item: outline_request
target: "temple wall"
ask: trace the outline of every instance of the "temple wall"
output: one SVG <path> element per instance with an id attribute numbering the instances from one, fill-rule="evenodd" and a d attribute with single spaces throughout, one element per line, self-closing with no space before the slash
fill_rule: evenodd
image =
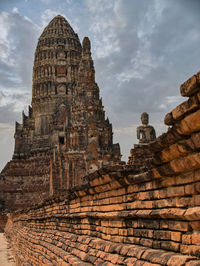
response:
<path id="1" fill-rule="evenodd" d="M 9 162 L 7 164 L 1 173 L 0 184 L 0 198 L 2 198 L 4 202 L 4 209 L 10 210 L 14 210 L 20 208 L 24 208 L 30 206 L 36 202 L 40 202 L 45 198 L 49 196 L 49 184 L 50 162 L 50 157 L 38 157 L 34 158 L 25 160 L 18 160 L 16 159 Z"/>
<path id="2" fill-rule="evenodd" d="M 11 242 L 20 266 L 26 261 L 31 265 L 147 265 L 200 265 L 200 120 L 200 98 L 199 73 L 181 86 L 181 95 L 190 97 L 165 117 L 165 123 L 170 125 L 168 132 L 163 134 L 147 147 L 152 155 L 152 159 L 147 168 L 136 167 L 132 166 L 125 169 L 119 166 L 110 167 L 99 170 L 85 177 L 86 183 L 69 190 L 64 197 L 49 199 L 38 205 L 12 213 L 9 217 L 5 232 Z M 133 157 L 138 153 L 131 152 Z"/>

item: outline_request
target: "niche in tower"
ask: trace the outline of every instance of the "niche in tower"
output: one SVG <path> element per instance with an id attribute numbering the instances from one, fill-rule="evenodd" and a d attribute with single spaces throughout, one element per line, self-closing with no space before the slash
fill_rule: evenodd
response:
<path id="1" fill-rule="evenodd" d="M 62 51 L 58 51 L 57 56 L 58 59 L 65 59 L 65 52 L 61 50 Z"/>
<path id="2" fill-rule="evenodd" d="M 66 71 L 66 66 L 57 66 L 56 68 L 56 72 L 57 76 L 63 76 L 64 75 L 65 77 Z"/>
<path id="3" fill-rule="evenodd" d="M 65 93 L 67 92 L 66 85 L 65 84 L 61 84 L 57 86 L 57 93 L 61 95 L 67 94 Z"/>
<path id="4" fill-rule="evenodd" d="M 59 144 L 64 145 L 65 141 L 64 137 L 63 136 L 59 136 Z"/>

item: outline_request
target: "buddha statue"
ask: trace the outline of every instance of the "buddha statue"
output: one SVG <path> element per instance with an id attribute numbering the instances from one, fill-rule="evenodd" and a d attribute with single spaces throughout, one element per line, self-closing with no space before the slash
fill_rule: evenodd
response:
<path id="1" fill-rule="evenodd" d="M 144 112 L 141 115 L 141 117 L 142 125 L 137 127 L 137 139 L 139 139 L 139 144 L 147 144 L 152 141 L 156 138 L 156 135 L 154 127 L 150 125 L 148 125 L 149 120 L 149 116 L 148 113 Z"/>

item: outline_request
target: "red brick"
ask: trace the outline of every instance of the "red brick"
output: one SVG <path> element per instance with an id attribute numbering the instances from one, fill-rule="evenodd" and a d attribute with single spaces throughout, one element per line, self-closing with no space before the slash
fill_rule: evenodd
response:
<path id="1" fill-rule="evenodd" d="M 194 173 L 193 171 L 191 172 L 184 173 L 175 177 L 175 181 L 176 185 L 186 184 L 194 182 Z"/>
<path id="2" fill-rule="evenodd" d="M 188 255 L 199 257 L 200 251 L 200 246 L 198 245 L 181 245 L 180 250 L 182 254 L 190 254 Z"/>
<path id="3" fill-rule="evenodd" d="M 190 208 L 186 211 L 184 215 L 185 219 L 190 220 L 199 220 L 200 218 L 200 207 L 192 207 Z"/>
<path id="4" fill-rule="evenodd" d="M 200 182 L 199 182 L 195 184 L 195 191 L 199 193 L 200 191 Z"/>
<path id="5" fill-rule="evenodd" d="M 170 231 L 155 230 L 153 234 L 153 238 L 159 240 L 170 240 L 171 236 Z"/>
<path id="6" fill-rule="evenodd" d="M 169 187 L 167 190 L 168 197 L 183 196 L 185 194 L 184 190 L 184 186 L 180 186 L 176 187 Z"/>
<path id="7" fill-rule="evenodd" d="M 196 245 L 200 245 L 200 233 L 193 233 L 192 236 L 192 244 Z"/>
<path id="8" fill-rule="evenodd" d="M 194 222 L 190 222 L 190 224 L 191 228 L 195 231 L 200 231 L 200 222 L 198 221 L 192 221 Z"/>
<path id="9" fill-rule="evenodd" d="M 170 241 L 161 241 L 161 249 L 163 249 L 173 251 L 178 252 L 180 248 L 180 244 L 178 243 L 177 243 Z"/>
<path id="10" fill-rule="evenodd" d="M 186 195 L 190 195 L 195 194 L 195 184 L 188 184 L 190 185 L 185 185 L 185 193 Z"/>
<path id="11" fill-rule="evenodd" d="M 200 264 L 200 260 L 192 260 L 188 262 L 184 265 L 189 266 L 199 266 Z"/>
<path id="12" fill-rule="evenodd" d="M 140 241 L 140 245 L 148 247 L 152 247 L 153 245 L 153 240 L 152 239 L 148 239 L 142 238 Z"/>
<path id="13" fill-rule="evenodd" d="M 194 204 L 195 206 L 199 206 L 200 204 L 200 195 L 193 195 L 192 199 L 194 200 Z"/>
<path id="14" fill-rule="evenodd" d="M 128 258 L 124 261 L 125 265 L 130 266 L 132 266 L 136 264 L 134 263 L 138 260 L 135 258 Z"/>
<path id="15" fill-rule="evenodd" d="M 169 221 L 169 229 L 174 230 L 175 230 L 183 232 L 187 232 L 189 228 L 189 224 L 188 222 L 178 221 Z"/>
<path id="16" fill-rule="evenodd" d="M 187 245 L 191 244 L 192 240 L 191 234 L 185 234 L 183 235 L 182 236 L 182 243 L 185 244 L 189 244 Z"/>
<path id="17" fill-rule="evenodd" d="M 182 234 L 181 232 L 171 232 L 171 240 L 177 242 L 181 242 L 181 238 Z"/>
<path id="18" fill-rule="evenodd" d="M 129 248 L 129 250 L 127 254 L 127 256 L 136 257 L 134 258 L 140 259 L 141 256 L 146 249 L 147 248 L 136 247 L 133 247 Z"/>
<path id="19" fill-rule="evenodd" d="M 175 206 L 178 207 L 187 207 L 192 205 L 193 199 L 192 201 L 191 197 L 177 197 L 175 200 Z"/>
<path id="20" fill-rule="evenodd" d="M 175 255 L 171 257 L 167 263 L 167 265 L 171 266 L 175 266 L 179 265 L 180 266 L 185 265 L 185 264 L 190 258 L 190 257 L 178 255 Z"/>

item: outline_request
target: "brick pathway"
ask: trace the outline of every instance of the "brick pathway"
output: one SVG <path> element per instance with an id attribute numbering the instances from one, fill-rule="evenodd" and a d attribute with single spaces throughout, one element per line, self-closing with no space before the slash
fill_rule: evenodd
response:
<path id="1" fill-rule="evenodd" d="M 14 259 L 14 258 L 11 253 L 11 251 L 9 247 L 8 243 L 3 233 L 0 233 L 0 266 L 14 266 L 16 265 Z"/>

